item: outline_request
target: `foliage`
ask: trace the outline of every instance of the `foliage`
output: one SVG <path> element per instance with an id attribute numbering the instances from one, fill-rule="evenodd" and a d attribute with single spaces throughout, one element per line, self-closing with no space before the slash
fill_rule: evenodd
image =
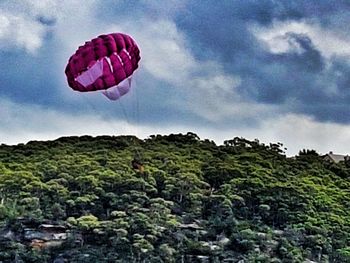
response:
<path id="1" fill-rule="evenodd" d="M 45 142 L 34 141 L 14 146 L 0 145 L 0 262 L 51 262 L 60 258 L 70 262 L 305 262 L 350 262 L 350 169 L 347 163 L 329 163 L 313 150 L 303 150 L 294 158 L 285 157 L 281 143 L 266 145 L 257 140 L 251 141 L 241 138 L 234 138 L 219 146 L 208 140 L 201 140 L 195 133 L 186 134 L 153 135 L 144 141 L 132 136 L 67 137 Z M 61 245 L 40 247 L 24 235 L 29 223 L 32 230 L 39 231 L 41 225 L 49 223 L 63 227 L 68 236 Z M 145 171 L 134 170 L 130 164 L 136 153 L 141 153 Z"/>

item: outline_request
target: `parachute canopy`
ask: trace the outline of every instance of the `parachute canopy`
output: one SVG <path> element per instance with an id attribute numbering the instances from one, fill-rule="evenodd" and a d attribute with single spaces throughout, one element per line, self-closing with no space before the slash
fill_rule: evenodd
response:
<path id="1" fill-rule="evenodd" d="M 140 53 L 137 45 L 131 37 L 125 34 L 119 33 L 111 33 L 113 34 L 101 35 L 87 42 L 78 48 L 76 52 L 70 57 L 66 67 L 65 72 L 69 86 L 73 89 L 82 92 L 97 91 L 99 90 L 111 100 L 116 100 L 125 94 L 130 90 L 132 73 L 138 68 L 138 63 L 140 59 Z"/>

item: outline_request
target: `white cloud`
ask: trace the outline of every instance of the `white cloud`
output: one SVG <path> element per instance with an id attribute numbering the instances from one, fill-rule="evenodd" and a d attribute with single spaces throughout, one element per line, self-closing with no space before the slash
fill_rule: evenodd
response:
<path id="1" fill-rule="evenodd" d="M 346 125 L 331 123 L 327 123 L 319 122 L 308 116 L 293 114 L 288 114 L 286 115 L 281 115 L 275 119 L 267 119 L 262 122 L 261 131 L 250 131 L 251 135 L 249 137 L 255 136 L 262 140 L 267 142 L 278 141 L 283 143 L 288 149 L 288 154 L 295 154 L 302 149 L 314 149 L 320 153 L 325 153 L 331 151 L 344 154 L 350 154 L 348 145 L 350 140 L 350 127 Z"/>
<path id="2" fill-rule="evenodd" d="M 1 143 L 16 144 L 22 142 L 26 142 L 30 140 L 45 140 L 52 139 L 63 136 L 68 136 L 89 134 L 93 135 L 104 134 L 112 134 L 116 133 L 121 134 L 137 134 L 137 128 L 129 125 L 127 121 L 106 121 L 102 116 L 87 114 L 85 115 L 71 114 L 64 113 L 35 105 L 27 105 L 17 104 L 11 101 L 1 100 L 0 107 L 0 114 L 2 117 L 0 120 L 0 133 Z"/>
<path id="3" fill-rule="evenodd" d="M 164 81 L 177 86 L 181 85 L 185 81 L 192 75 L 197 63 L 186 46 L 185 38 L 181 31 L 178 30 L 174 22 L 166 19 L 155 20 L 143 19 L 142 17 L 141 21 L 137 21 L 134 23 L 130 23 L 127 21 L 123 24 L 114 25 L 110 27 L 110 32 L 127 32 L 133 37 L 141 49 L 142 62 L 142 69 L 145 70 L 156 79 Z"/>
<path id="4" fill-rule="evenodd" d="M 260 122 L 260 118 L 273 114 L 276 110 L 276 106 L 274 106 L 263 104 L 258 104 L 253 102 L 245 101 L 236 90 L 236 88 L 241 82 L 240 78 L 221 73 L 222 71 L 219 69 L 212 74 L 208 73 L 208 75 L 194 78 L 188 82 L 187 88 L 189 88 L 189 100 L 182 102 L 187 104 L 187 107 L 199 116 L 214 123 L 219 124 L 223 122 L 235 120 L 237 122 L 244 122 L 248 119 L 253 119 L 257 122 Z"/>
<path id="5" fill-rule="evenodd" d="M 289 33 L 303 34 L 307 35 L 315 46 L 325 57 L 329 58 L 335 55 L 344 56 L 350 56 L 350 36 L 338 33 L 334 30 L 323 28 L 317 24 L 305 21 L 292 21 L 280 22 L 276 21 L 270 26 L 260 26 L 256 25 L 251 27 L 251 30 L 257 38 L 267 45 L 271 53 L 282 53 L 294 51 L 301 52 L 300 46 L 296 42 L 287 37 Z"/>
<path id="6" fill-rule="evenodd" d="M 25 50 L 30 53 L 35 53 L 36 50 L 42 46 L 42 39 L 45 34 L 45 26 L 38 22 L 27 18 L 23 15 L 16 15 L 0 11 L 0 49 L 9 49 L 13 47 L 26 49 Z"/>
<path id="7" fill-rule="evenodd" d="M 59 1 L 55 0 L 6 0 L 0 3 L 0 49 L 7 49 L 16 48 L 23 49 L 29 53 L 34 54 L 43 46 L 45 36 L 48 32 L 53 30 L 61 36 L 60 32 L 66 31 L 68 36 L 80 36 L 85 29 L 89 30 L 89 18 L 93 9 L 96 4 L 96 0 L 86 0 L 83 5 L 80 0 L 63 0 Z M 40 18 L 58 22 L 58 25 L 50 26 L 40 22 Z M 75 34 L 71 34 L 72 27 L 75 31 Z M 73 43 L 78 45 L 78 42 Z"/>
<path id="8" fill-rule="evenodd" d="M 350 140 L 350 127 L 346 125 L 330 123 L 325 123 L 319 122 L 307 116 L 294 114 L 289 114 L 285 115 L 281 115 L 276 118 L 267 118 L 261 121 L 261 125 L 254 127 L 235 127 L 223 129 L 205 128 L 199 128 L 195 131 L 203 138 L 207 138 L 215 140 L 217 143 L 221 143 L 225 140 L 230 139 L 237 136 L 246 138 L 250 140 L 258 139 L 265 144 L 280 142 L 287 148 L 286 154 L 290 156 L 298 154 L 299 151 L 303 149 L 313 149 L 322 154 L 328 153 L 330 151 L 340 154 L 350 154 L 349 147 L 348 147 Z"/>
<path id="9" fill-rule="evenodd" d="M 90 115 L 69 114 L 43 108 L 38 106 L 17 104 L 9 101 L 1 100 L 0 107 L 0 115 L 3 116 L 0 120 L 0 143 L 11 144 L 24 143 L 30 140 L 46 140 L 55 139 L 62 136 L 85 135 L 128 135 L 132 134 L 142 138 L 146 138 L 150 135 L 155 134 L 185 133 L 189 131 L 195 132 L 203 139 L 211 139 L 220 144 L 225 140 L 238 136 L 253 140 L 257 138 L 262 142 L 266 143 L 275 142 L 281 142 L 288 148 L 287 155 L 295 155 L 302 149 L 314 149 L 320 153 L 325 153 L 330 151 L 343 154 L 349 154 L 350 127 L 345 125 L 318 122 L 308 117 L 301 115 L 290 114 L 276 118 L 269 118 L 262 121 L 260 126 L 248 127 L 214 128 L 214 126 L 208 127 L 199 127 L 175 125 L 132 125 L 125 120 L 117 121 L 107 120 L 97 115 Z"/>

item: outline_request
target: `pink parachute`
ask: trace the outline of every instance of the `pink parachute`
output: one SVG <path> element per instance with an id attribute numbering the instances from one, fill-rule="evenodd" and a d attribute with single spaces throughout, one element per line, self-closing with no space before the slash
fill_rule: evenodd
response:
<path id="1" fill-rule="evenodd" d="M 65 72 L 69 86 L 73 89 L 82 92 L 96 91 L 101 90 L 103 94 L 112 100 L 116 100 L 127 93 L 130 89 L 131 85 L 131 76 L 138 67 L 138 63 L 140 59 L 140 53 L 138 47 L 133 39 L 128 35 L 120 33 L 111 33 L 113 34 L 102 35 L 87 42 L 76 51 L 70 58 L 66 67 Z"/>

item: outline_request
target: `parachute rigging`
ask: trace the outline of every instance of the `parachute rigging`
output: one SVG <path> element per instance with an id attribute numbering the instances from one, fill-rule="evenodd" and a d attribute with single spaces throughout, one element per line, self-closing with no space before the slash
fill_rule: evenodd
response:
<path id="1" fill-rule="evenodd" d="M 74 54 L 70 57 L 65 69 L 68 84 L 73 90 L 81 92 L 100 92 L 111 100 L 118 100 L 130 91 L 133 74 L 138 67 L 138 64 L 141 58 L 139 49 L 135 41 L 128 35 L 121 33 L 110 33 L 112 34 L 101 35 L 87 42 L 78 48 Z M 143 171 L 143 166 L 141 161 L 132 161 L 132 168 Z M 135 156 L 141 156 L 137 148 L 135 148 Z M 126 121 L 129 122 L 124 107 L 123 112 L 126 118 Z M 139 105 L 137 101 L 137 111 Z"/>

